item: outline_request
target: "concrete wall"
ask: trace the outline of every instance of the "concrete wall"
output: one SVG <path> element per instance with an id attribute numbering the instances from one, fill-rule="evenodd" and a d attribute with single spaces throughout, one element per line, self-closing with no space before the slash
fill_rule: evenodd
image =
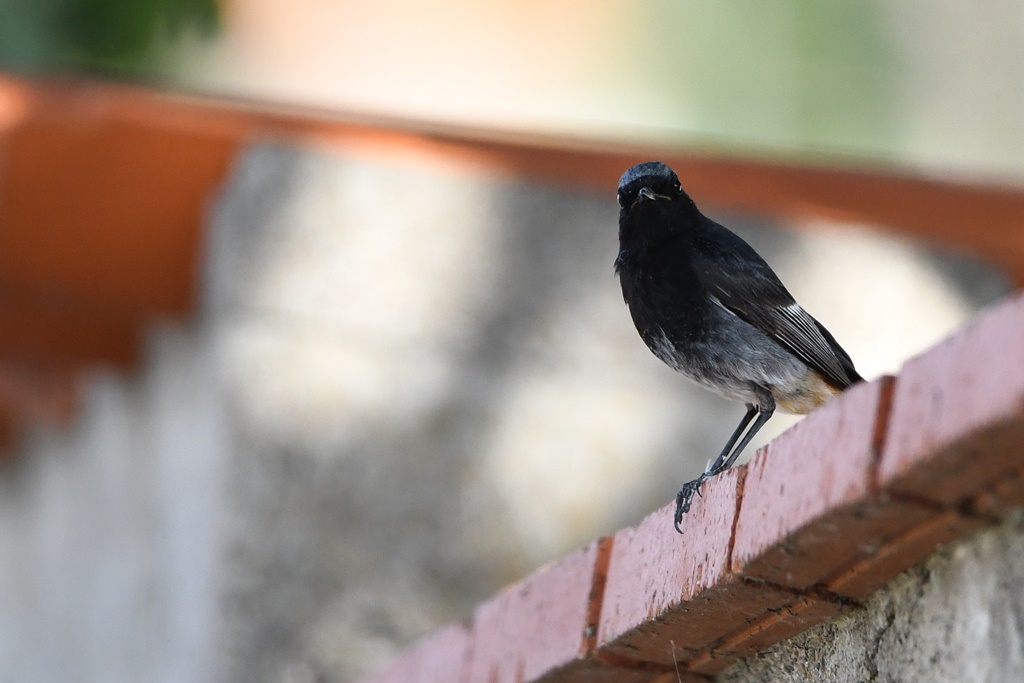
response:
<path id="1" fill-rule="evenodd" d="M 347 681 L 385 662 L 414 638 L 468 613 L 477 601 L 546 560 L 629 523 L 668 499 L 715 454 L 743 411 L 685 383 L 646 352 L 633 330 L 610 267 L 617 247 L 614 196 L 541 186 L 472 169 L 396 157 L 384 160 L 265 143 L 244 154 L 212 210 L 202 310 L 186 327 L 155 326 L 144 366 L 130 378 L 98 373 L 87 382 L 83 412 L 70 430 L 36 429 L 0 486 L 0 681 Z M 944 257 L 862 230 L 818 225 L 797 233 L 727 219 L 775 265 L 798 298 L 840 338 L 867 377 L 896 367 L 901 358 L 928 345 L 1002 290 L 1000 279 L 960 259 Z M 995 559 L 979 567 L 992 585 L 1007 578 Z M 760 658 L 736 675 L 745 680 L 775 660 Z M 955 613 L 967 627 L 986 613 Z M 764 439 L 789 424 L 778 417 Z"/>
<path id="2" fill-rule="evenodd" d="M 817 627 L 737 665 L 720 676 L 721 683 L 791 683 L 809 681 L 836 683 L 927 681 L 975 683 L 1013 683 L 1024 680 L 1024 515 L 1016 514 L 997 527 L 943 549 L 927 561 L 903 574 L 874 596 L 864 608 Z"/>

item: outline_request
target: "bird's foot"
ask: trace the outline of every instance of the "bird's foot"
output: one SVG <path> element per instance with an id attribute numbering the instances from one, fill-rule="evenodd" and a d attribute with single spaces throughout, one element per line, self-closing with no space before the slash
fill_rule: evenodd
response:
<path id="1" fill-rule="evenodd" d="M 677 494 L 676 499 L 676 508 L 674 518 L 674 526 L 677 532 L 682 533 L 680 526 L 683 517 L 690 509 L 694 495 L 701 495 L 701 487 L 706 480 L 711 477 L 705 472 L 697 479 L 683 485 Z"/>

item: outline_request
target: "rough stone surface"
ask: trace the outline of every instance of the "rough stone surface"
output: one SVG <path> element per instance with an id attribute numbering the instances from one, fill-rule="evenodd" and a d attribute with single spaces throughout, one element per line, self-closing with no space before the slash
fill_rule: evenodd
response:
<path id="1" fill-rule="evenodd" d="M 741 661 L 720 676 L 721 683 L 793 683 L 811 680 L 824 683 L 927 681 L 934 683 L 1011 683 L 1024 679 L 1024 514 L 1017 512 L 998 527 L 949 546 L 920 565 L 904 573 L 869 600 L 864 609 L 836 618 L 755 656 Z"/>

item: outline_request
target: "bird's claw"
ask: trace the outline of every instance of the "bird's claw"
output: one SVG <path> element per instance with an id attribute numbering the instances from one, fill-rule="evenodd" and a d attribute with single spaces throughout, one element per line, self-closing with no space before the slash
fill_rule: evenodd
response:
<path id="1" fill-rule="evenodd" d="M 676 499 L 676 508 L 674 518 L 674 527 L 678 533 L 682 533 L 680 525 L 683 517 L 690 509 L 694 494 L 702 496 L 701 488 L 703 484 L 709 477 L 705 474 L 697 479 L 683 485 L 677 494 Z"/>

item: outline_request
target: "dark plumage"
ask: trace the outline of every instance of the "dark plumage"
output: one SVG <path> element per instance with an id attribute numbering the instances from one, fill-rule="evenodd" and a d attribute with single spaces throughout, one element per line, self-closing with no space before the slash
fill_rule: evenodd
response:
<path id="1" fill-rule="evenodd" d="M 675 173 L 662 162 L 649 162 L 631 167 L 621 178 L 618 186 L 620 250 L 615 265 L 627 306 L 641 338 L 659 359 L 699 384 L 727 398 L 744 402 L 748 410 L 723 450 L 699 478 L 684 485 L 677 495 L 676 530 L 703 482 L 729 467 L 776 409 L 804 415 L 861 379 L 848 355 L 825 328 L 798 305 L 766 262 L 741 238 L 702 214 L 683 190 Z"/>

